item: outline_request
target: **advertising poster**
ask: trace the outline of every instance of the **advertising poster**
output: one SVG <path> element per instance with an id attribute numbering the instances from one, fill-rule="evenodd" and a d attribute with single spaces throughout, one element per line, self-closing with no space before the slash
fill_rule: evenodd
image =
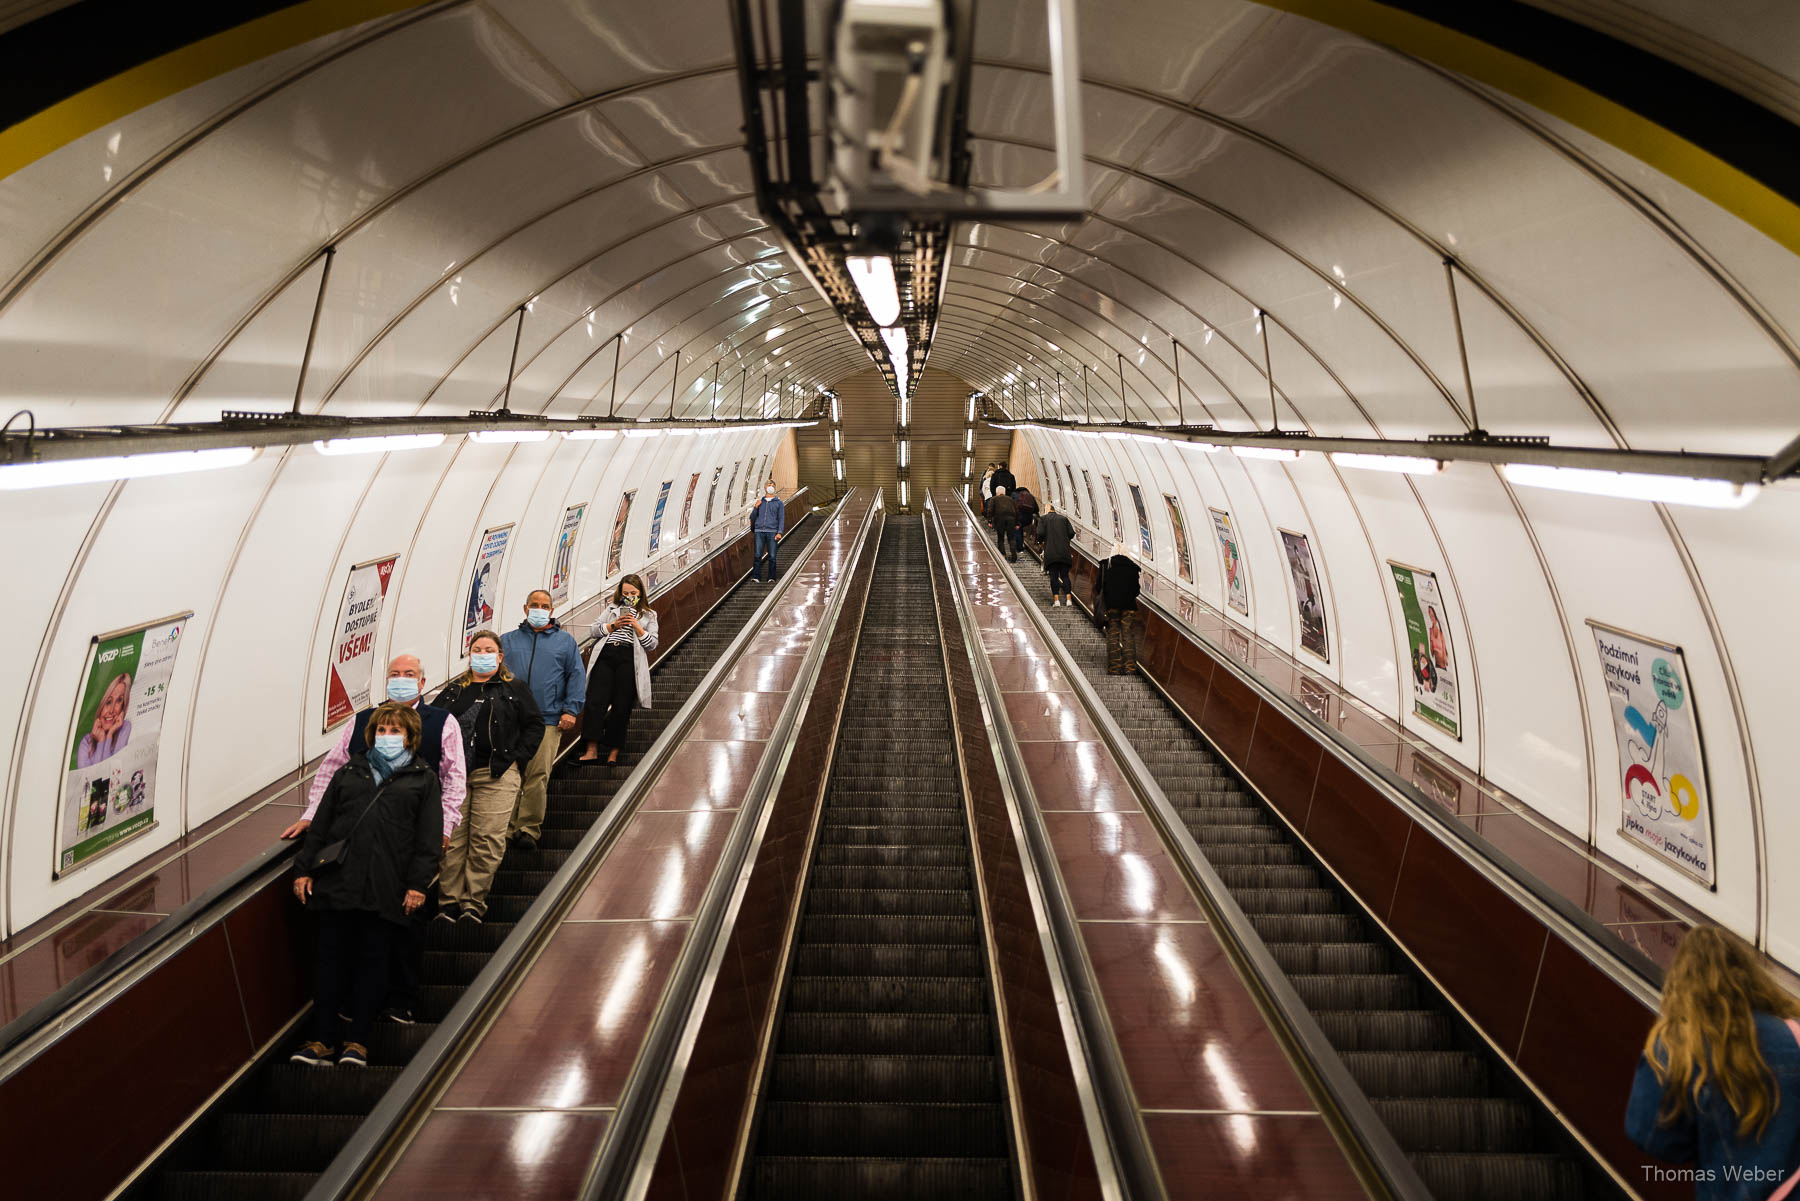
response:
<path id="1" fill-rule="evenodd" d="M 1712 888 L 1716 882 L 1709 795 L 1701 736 L 1683 653 L 1678 646 L 1645 639 L 1590 620 L 1609 698 L 1618 753 L 1618 773 L 1622 811 L 1620 833 Z"/>
<path id="2" fill-rule="evenodd" d="M 1215 528 L 1225 580 L 1225 594 L 1228 605 L 1246 617 L 1249 613 L 1246 570 L 1228 512 L 1214 508 L 1209 510 Z"/>
<path id="3" fill-rule="evenodd" d="M 708 527 L 712 524 L 716 497 L 721 476 L 723 472 L 723 465 L 715 467 L 710 481 L 702 527 Z"/>
<path id="4" fill-rule="evenodd" d="M 1459 740 L 1459 693 L 1454 657 L 1451 648 L 1446 609 L 1434 573 L 1388 561 L 1400 599 L 1408 640 L 1408 673 L 1412 684 L 1414 713 Z"/>
<path id="5" fill-rule="evenodd" d="M 156 622 L 94 637 L 72 727 L 61 801 L 54 872 L 58 876 L 153 827 L 156 778 L 161 724 L 180 640 L 192 615 L 192 611 Z"/>
<path id="6" fill-rule="evenodd" d="M 678 530 L 678 540 L 686 540 L 689 535 L 691 517 L 696 492 L 701 476 L 701 472 L 693 472 L 687 487 L 682 509 Z"/>
<path id="7" fill-rule="evenodd" d="M 1081 469 L 1082 480 L 1094 524 L 1098 526 L 1100 511 L 1097 503 L 1096 494 L 1092 486 L 1091 475 L 1087 469 Z"/>
<path id="8" fill-rule="evenodd" d="M 1174 541 L 1179 577 L 1182 581 L 1191 583 L 1193 578 L 1189 548 L 1184 522 L 1177 499 L 1173 495 L 1164 494 Z"/>
<path id="9" fill-rule="evenodd" d="M 1056 478 L 1052 467 L 1046 460 L 1040 458 L 1038 464 L 1040 484 L 1043 491 L 1041 502 L 1054 503 Z"/>
<path id="10" fill-rule="evenodd" d="M 513 526 L 509 524 L 484 531 L 474 564 L 463 624 L 461 653 L 467 657 L 470 640 L 476 631 L 492 627 L 497 607 L 497 591 L 500 581 L 501 569 Z"/>
<path id="11" fill-rule="evenodd" d="M 630 511 L 635 495 L 635 490 L 625 491 L 621 497 L 610 536 L 606 573 L 607 579 L 619 574 L 626 530 Z"/>
<path id="12" fill-rule="evenodd" d="M 1307 535 L 1281 529 L 1280 534 L 1292 576 L 1299 619 L 1301 648 L 1329 662 L 1329 644 L 1322 589 L 1319 583 Z"/>
<path id="13" fill-rule="evenodd" d="M 1116 493 L 1112 477 L 1103 475 L 1103 485 L 1108 498 L 1112 521 L 1113 536 L 1114 541 L 1123 542 L 1122 526 Z"/>
<path id="14" fill-rule="evenodd" d="M 726 490 L 727 513 L 730 511 L 730 497 L 737 493 L 737 484 L 741 462 L 733 462 L 731 475 Z"/>
<path id="15" fill-rule="evenodd" d="M 1132 499 L 1138 524 L 1138 529 L 1143 556 L 1147 561 L 1154 558 L 1153 540 L 1146 507 L 1140 486 L 1134 483 L 1127 486 Z"/>
<path id="16" fill-rule="evenodd" d="M 1074 470 L 1071 465 L 1064 464 L 1064 469 L 1067 481 L 1069 496 L 1073 499 L 1074 515 L 1078 520 L 1082 517 L 1080 497 L 1075 485 Z"/>
<path id="17" fill-rule="evenodd" d="M 659 550 L 663 519 L 673 481 L 662 481 L 654 510 L 649 534 L 648 553 L 653 555 Z"/>
<path id="18" fill-rule="evenodd" d="M 1049 472 L 1047 478 L 1047 490 L 1046 494 L 1059 509 L 1068 509 L 1066 494 L 1063 493 L 1057 463 L 1052 459 L 1049 463 Z"/>
<path id="19" fill-rule="evenodd" d="M 350 567 L 334 630 L 328 670 L 323 731 L 328 731 L 367 705 L 373 665 L 375 637 L 385 596 L 399 555 L 394 555 Z"/>
<path id="20" fill-rule="evenodd" d="M 561 607 L 569 598 L 578 538 L 587 505 L 583 503 L 566 508 L 552 556 L 549 575 L 549 588 L 554 604 Z"/>

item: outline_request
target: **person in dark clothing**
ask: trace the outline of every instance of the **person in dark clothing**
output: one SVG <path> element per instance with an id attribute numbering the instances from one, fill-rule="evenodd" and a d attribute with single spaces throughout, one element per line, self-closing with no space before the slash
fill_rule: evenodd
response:
<path id="1" fill-rule="evenodd" d="M 1017 553 L 1018 508 L 1006 488 L 996 488 L 993 499 L 990 504 L 990 515 L 996 535 L 997 548 L 1011 561 L 1016 561 Z"/>
<path id="2" fill-rule="evenodd" d="M 490 630 L 481 630 L 470 639 L 470 669 L 457 678 L 437 697 L 437 705 L 453 714 L 463 732 L 468 779 L 466 817 L 445 848 L 440 879 L 441 908 L 436 920 L 479 923 L 486 913 L 488 893 L 506 850 L 507 828 L 521 789 L 523 777 L 547 732 L 530 690 L 504 667 L 500 636 Z"/>
<path id="3" fill-rule="evenodd" d="M 1020 486 L 1013 491 L 1012 495 L 1019 512 L 1019 526 L 1021 537 L 1020 549 L 1022 549 L 1022 536 L 1032 532 L 1040 509 L 1039 502 L 1027 488 Z"/>
<path id="4" fill-rule="evenodd" d="M 579 762 L 597 762 L 600 744 L 608 747 L 607 765 L 615 764 L 625 744 L 633 708 L 651 708 L 651 682 L 648 657 L 658 644 L 658 620 L 655 611 L 648 607 L 643 582 L 637 575 L 625 575 L 589 633 L 597 640 L 591 656 L 587 707 L 583 728 L 585 746 Z"/>
<path id="5" fill-rule="evenodd" d="M 766 483 L 763 496 L 759 498 L 752 512 L 752 522 L 754 558 L 754 574 L 759 583 L 763 581 L 762 567 L 765 557 L 769 567 L 768 582 L 773 584 L 778 574 L 777 550 L 780 536 L 785 527 L 785 503 L 778 497 L 775 482 L 771 479 Z"/>
<path id="6" fill-rule="evenodd" d="M 1058 511 L 1053 504 L 1049 504 L 1038 522 L 1044 565 L 1049 576 L 1053 606 L 1073 605 L 1070 575 L 1073 559 L 1074 528 L 1068 518 Z"/>
<path id="7" fill-rule="evenodd" d="M 1108 674 L 1130 674 L 1136 671 L 1136 641 L 1137 603 L 1140 592 L 1140 569 L 1121 542 L 1114 542 L 1112 556 L 1100 565 L 1096 589 L 1105 612 L 1108 647 Z"/>
<path id="8" fill-rule="evenodd" d="M 311 1039 L 291 1056 L 293 1062 L 314 1065 L 366 1066 L 368 1033 L 385 994 L 394 941 L 425 902 L 441 853 L 442 810 L 439 778 L 419 753 L 424 725 L 415 709 L 392 701 L 373 710 L 364 735 L 367 747 L 335 773 L 297 852 L 294 894 L 315 916 L 318 934 Z M 348 1012 L 341 1053 L 336 1046 L 341 1014 Z"/>
<path id="9" fill-rule="evenodd" d="M 997 463 L 991 479 L 992 488 L 997 494 L 1002 488 L 1010 495 L 1017 487 L 1016 479 L 1005 463 Z"/>

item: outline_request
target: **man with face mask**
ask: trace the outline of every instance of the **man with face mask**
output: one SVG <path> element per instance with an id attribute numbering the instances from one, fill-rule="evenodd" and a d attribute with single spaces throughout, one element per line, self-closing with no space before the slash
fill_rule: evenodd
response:
<path id="1" fill-rule="evenodd" d="M 561 745 L 561 733 L 573 729 L 586 701 L 586 671 L 577 642 L 553 617 L 554 601 L 547 590 L 532 590 L 525 603 L 525 620 L 500 638 L 506 668 L 527 685 L 546 727 L 542 741 L 524 773 L 518 803 L 509 828 L 509 842 L 526 850 L 535 850 L 547 807 L 547 782 Z"/>
<path id="2" fill-rule="evenodd" d="M 778 573 L 776 550 L 779 538 L 785 527 L 785 504 L 776 494 L 776 483 L 771 479 L 767 482 L 763 495 L 753 508 L 752 520 L 755 560 L 754 574 L 762 582 L 762 562 L 766 552 L 769 567 L 768 582 L 773 583 Z"/>
<path id="3" fill-rule="evenodd" d="M 390 661 L 383 699 L 410 706 L 420 715 L 422 727 L 418 756 L 434 770 L 440 779 L 444 848 L 461 820 L 467 790 L 463 734 L 455 718 L 447 710 L 423 702 L 422 696 L 426 683 L 419 658 L 411 654 L 399 654 Z M 435 905 L 428 903 L 410 914 L 406 931 L 394 940 L 394 960 L 390 972 L 390 1000 L 381 1015 L 384 1020 L 411 1022 L 418 1003 L 425 954 L 425 926 Z M 281 834 L 284 839 L 297 839 L 309 829 L 331 780 L 353 757 L 367 753 L 365 733 L 374 705 L 356 714 L 319 765 L 312 781 L 308 805 L 301 817 Z"/>

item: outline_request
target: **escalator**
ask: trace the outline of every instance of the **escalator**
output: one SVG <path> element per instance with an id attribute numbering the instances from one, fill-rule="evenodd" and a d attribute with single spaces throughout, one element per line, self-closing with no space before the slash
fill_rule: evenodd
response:
<path id="1" fill-rule="evenodd" d="M 742 1193 L 746 1198 L 1013 1199 L 1017 1193 L 1001 1060 L 922 524 L 918 517 L 887 517 L 830 778 Z"/>
<path id="2" fill-rule="evenodd" d="M 379 1021 L 372 1030 L 368 1068 L 308 1067 L 286 1061 L 297 1039 L 282 1044 L 256 1065 L 142 1177 L 128 1196 L 139 1201 L 299 1201 L 356 1130 L 572 852 L 638 762 L 769 592 L 751 581 L 736 588 L 654 670 L 656 707 L 636 712 L 618 765 L 577 767 L 566 761 L 551 778 L 546 820 L 538 847 L 530 852 L 509 846 L 493 884 L 487 918 L 480 924 L 430 922 L 419 1021 L 411 1025 Z M 811 513 L 783 538 L 783 547 L 804 548 L 823 518 Z"/>
<path id="3" fill-rule="evenodd" d="M 1501 1059 L 1486 1046 L 1262 800 L 1242 782 L 1154 686 L 1139 675 L 1107 675 L 1105 637 L 1080 609 L 1043 606 L 1045 615 L 1246 915 L 1433 1195 L 1447 1201 L 1595 1201 L 1622 1196 L 1610 1178 L 1591 1164 Z"/>

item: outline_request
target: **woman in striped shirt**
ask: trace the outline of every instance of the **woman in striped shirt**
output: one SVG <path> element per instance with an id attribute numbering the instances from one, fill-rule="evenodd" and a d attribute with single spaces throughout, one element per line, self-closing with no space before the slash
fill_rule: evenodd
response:
<path id="1" fill-rule="evenodd" d="M 657 614 L 648 606 L 645 586 L 639 576 L 630 573 L 621 579 L 614 596 L 589 631 L 596 641 L 591 657 L 586 704 L 582 717 L 585 746 L 579 762 L 598 762 L 601 743 L 608 748 L 606 764 L 615 764 L 624 745 L 633 708 L 652 706 L 648 655 L 658 646 Z"/>

